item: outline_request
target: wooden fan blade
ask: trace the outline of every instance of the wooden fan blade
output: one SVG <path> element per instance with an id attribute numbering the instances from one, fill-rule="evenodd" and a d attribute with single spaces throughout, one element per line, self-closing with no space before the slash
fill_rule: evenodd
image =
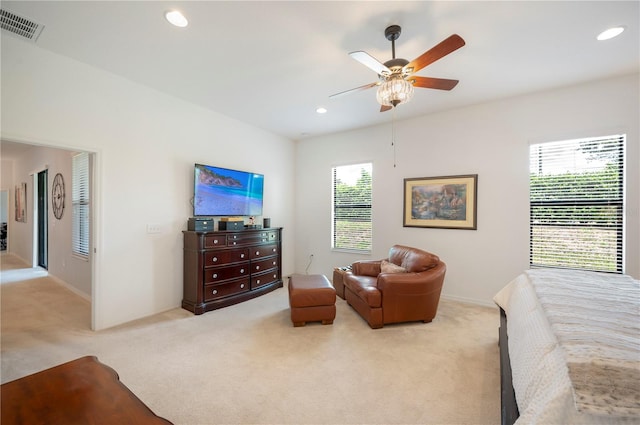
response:
<path id="1" fill-rule="evenodd" d="M 331 95 L 330 94 L 329 98 L 333 98 L 359 91 L 365 90 L 372 87 L 376 86 L 380 84 L 380 82 L 376 82 L 372 83 L 355 88 L 351 89 Z"/>
<path id="2" fill-rule="evenodd" d="M 416 76 L 412 76 L 407 78 L 416 87 L 435 89 L 444 90 L 451 90 L 458 84 L 458 80 L 445 79 L 425 77 Z"/>
<path id="3" fill-rule="evenodd" d="M 465 41 L 457 34 L 452 35 L 417 58 L 405 65 L 403 69 L 410 73 L 414 73 L 420 70 L 426 66 L 440 59 L 465 45 Z"/>
<path id="4" fill-rule="evenodd" d="M 385 105 L 381 105 L 380 112 L 384 112 L 392 109 L 392 106 Z"/>
<path id="5" fill-rule="evenodd" d="M 351 56 L 351 57 L 374 71 L 378 74 L 392 74 L 389 68 L 367 53 L 363 51 L 355 51 L 348 54 Z"/>

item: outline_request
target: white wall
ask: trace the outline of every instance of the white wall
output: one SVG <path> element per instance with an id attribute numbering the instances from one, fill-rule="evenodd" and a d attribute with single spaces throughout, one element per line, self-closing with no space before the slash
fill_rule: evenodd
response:
<path id="1" fill-rule="evenodd" d="M 7 193 L 7 215 L 6 219 L 7 225 L 7 253 L 11 248 L 11 240 L 10 235 L 13 230 L 14 218 L 14 199 L 15 185 L 13 177 L 13 162 L 2 158 L 0 161 L 0 190 L 1 190 Z M 0 123 L 0 129 L 1 127 L 1 121 Z"/>
<path id="2" fill-rule="evenodd" d="M 9 217 L 8 213 L 9 201 L 9 197 L 8 195 L 9 191 L 7 190 L 0 189 L 0 222 L 5 223 L 7 222 Z"/>
<path id="3" fill-rule="evenodd" d="M 448 265 L 443 295 L 451 298 L 491 305 L 493 295 L 503 286 L 528 267 L 529 218 L 528 189 L 528 148 L 530 143 L 623 133 L 627 133 L 627 185 L 626 272 L 640 278 L 640 221 L 639 76 L 633 75 L 488 103 L 396 123 L 396 169 L 393 165 L 390 124 L 298 142 L 296 158 L 296 215 L 298 224 L 296 234 L 296 270 L 303 271 L 307 267 L 310 253 L 314 255 L 309 272 L 331 275 L 333 267 L 350 264 L 354 260 L 365 258 L 377 259 L 385 257 L 391 245 L 398 243 L 419 247 L 438 254 Z M 478 230 L 403 228 L 403 178 L 455 175 L 478 174 Z M 331 215 L 331 166 L 364 161 L 373 161 L 373 252 L 371 257 L 330 251 Z"/>
<path id="4" fill-rule="evenodd" d="M 179 306 L 182 298 L 182 231 L 192 213 L 190 199 L 193 195 L 193 165 L 197 162 L 257 172 L 265 175 L 265 216 L 271 217 L 273 227 L 286 226 L 283 232 L 283 274 L 291 274 L 294 262 L 293 192 L 295 146 L 293 142 L 83 64 L 41 49 L 12 37 L 2 37 L 2 139 L 96 153 L 95 176 L 95 248 L 93 302 L 93 325 L 95 329 L 105 328 Z M 146 234 L 148 223 L 161 225 L 161 234 Z"/>
<path id="5" fill-rule="evenodd" d="M 6 200 L 7 204 L 2 208 L 4 208 L 2 221 L 7 222 L 7 236 L 10 235 L 13 228 L 13 220 L 14 212 L 13 210 L 14 206 L 13 202 L 14 198 L 15 183 L 13 181 L 13 161 L 8 161 L 3 158 L 0 161 L 0 189 L 4 195 L 5 193 L 7 198 Z M 11 240 L 8 236 L 7 241 L 7 252 L 9 251 L 11 244 Z"/>

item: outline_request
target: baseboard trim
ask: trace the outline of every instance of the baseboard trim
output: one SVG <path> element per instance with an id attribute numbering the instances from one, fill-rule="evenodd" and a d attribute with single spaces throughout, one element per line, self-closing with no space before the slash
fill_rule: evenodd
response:
<path id="1" fill-rule="evenodd" d="M 91 296 L 81 291 L 68 283 L 49 273 L 48 276 L 50 278 L 56 283 L 62 286 L 68 290 L 79 296 L 84 300 L 90 303 L 91 303 Z"/>
<path id="2" fill-rule="evenodd" d="M 497 305 L 493 302 L 488 302 L 481 300 L 469 298 L 450 295 L 442 294 L 441 297 L 443 299 L 460 302 L 464 303 L 488 307 L 492 307 L 497 309 Z"/>

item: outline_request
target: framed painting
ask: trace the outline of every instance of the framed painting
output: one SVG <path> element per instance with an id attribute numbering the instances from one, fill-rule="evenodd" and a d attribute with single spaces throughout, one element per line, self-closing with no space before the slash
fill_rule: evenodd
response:
<path id="1" fill-rule="evenodd" d="M 16 185 L 15 190 L 15 220 L 18 222 L 26 222 L 26 201 L 27 183 L 21 183 L 20 185 Z"/>
<path id="2" fill-rule="evenodd" d="M 434 177 L 408 178 L 404 179 L 404 205 L 403 212 L 404 218 L 403 227 L 417 227 L 477 230 L 477 174 L 467 175 Z"/>

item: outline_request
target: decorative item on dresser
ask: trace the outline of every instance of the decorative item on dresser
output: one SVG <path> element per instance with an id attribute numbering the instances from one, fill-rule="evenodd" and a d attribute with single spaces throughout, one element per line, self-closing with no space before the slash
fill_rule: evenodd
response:
<path id="1" fill-rule="evenodd" d="M 260 296 L 283 286 L 281 271 L 281 236 L 282 228 L 270 228 L 270 229 L 206 232 L 184 231 L 184 274 L 182 307 L 196 314 L 201 314 L 205 312 L 239 303 Z"/>

